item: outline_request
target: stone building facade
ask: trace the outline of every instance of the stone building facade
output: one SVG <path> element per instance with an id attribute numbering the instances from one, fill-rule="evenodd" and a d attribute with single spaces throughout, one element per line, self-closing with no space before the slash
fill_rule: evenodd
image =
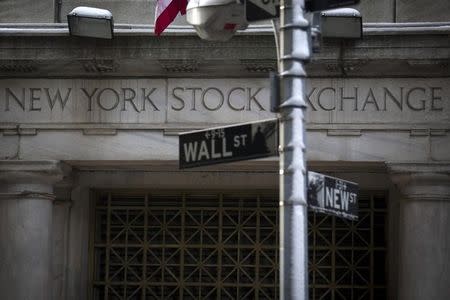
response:
<path id="1" fill-rule="evenodd" d="M 154 1 L 4 0 L 0 4 L 0 295 L 1 299 L 276 299 L 278 294 L 278 157 L 184 170 L 178 170 L 178 134 L 184 131 L 277 117 L 270 112 L 268 71 L 276 70 L 276 52 L 272 29 L 267 23 L 255 24 L 226 42 L 201 41 L 181 17 L 160 37 L 153 36 Z M 361 188 L 359 221 L 350 222 L 334 217 L 311 213 L 309 217 L 310 299 L 448 299 L 450 295 L 450 90 L 450 5 L 448 1 L 362 0 L 358 6 L 364 18 L 364 39 L 354 41 L 326 40 L 307 67 L 310 78 L 307 89 L 307 157 L 309 169 L 356 182 Z M 114 40 L 101 40 L 69 37 L 65 15 L 80 4 L 109 9 L 115 17 Z"/>

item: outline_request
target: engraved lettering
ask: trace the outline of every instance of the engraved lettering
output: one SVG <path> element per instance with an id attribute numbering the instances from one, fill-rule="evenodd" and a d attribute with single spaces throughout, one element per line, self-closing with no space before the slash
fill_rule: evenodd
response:
<path id="1" fill-rule="evenodd" d="M 326 111 L 331 111 L 336 109 L 336 106 L 334 98 L 336 92 L 334 88 L 330 87 L 328 87 L 320 90 L 317 97 L 317 101 L 320 108 Z M 334 106 L 329 107 L 325 107 L 322 103 L 321 101 L 321 97 L 324 91 L 332 91 L 334 95 L 329 97 L 331 103 L 332 101 L 333 105 Z"/>
<path id="2" fill-rule="evenodd" d="M 191 90 L 192 92 L 192 102 L 191 109 L 192 111 L 196 111 L 197 110 L 196 107 L 196 91 L 200 91 L 203 89 L 196 87 L 192 88 L 186 88 L 186 90 Z"/>
<path id="3" fill-rule="evenodd" d="M 130 102 L 136 112 L 139 112 L 139 110 L 134 102 L 135 96 L 136 96 L 136 92 L 133 89 L 129 88 L 122 88 L 123 96 L 123 102 L 122 111 L 126 111 L 126 103 L 129 102 Z M 127 96 L 127 92 L 130 92 L 130 95 Z"/>
<path id="4" fill-rule="evenodd" d="M 83 88 L 81 88 L 81 89 L 88 99 L 89 106 L 88 107 L 88 111 L 92 111 L 92 101 L 93 97 L 98 89 L 99 88 L 95 88 L 93 92 L 90 94 Z"/>
<path id="5" fill-rule="evenodd" d="M 426 100 L 424 99 L 419 100 L 419 102 L 422 104 L 418 106 L 414 106 L 411 102 L 411 94 L 413 94 L 413 92 L 419 91 L 425 94 L 426 92 L 425 88 L 415 87 L 414 87 L 407 92 L 406 97 L 406 103 L 408 107 L 412 110 L 417 111 L 421 111 L 425 110 L 425 104 Z"/>
<path id="6" fill-rule="evenodd" d="M 265 87 L 256 85 L 251 81 L 244 81 L 231 86 L 225 82 L 218 85 L 201 82 L 196 79 L 190 87 L 176 83 L 168 93 L 169 102 L 163 107 L 160 91 L 160 80 L 156 84 L 122 85 L 114 80 L 106 86 L 101 81 L 87 80 L 75 85 L 58 82 L 49 87 L 41 83 L 31 83 L 25 87 L 16 84 L 0 87 L 0 112 L 18 111 L 17 121 L 27 120 L 27 113 L 33 114 L 33 121 L 40 112 L 42 119 L 51 122 L 59 122 L 63 116 L 49 118 L 45 113 L 64 112 L 70 109 L 70 114 L 64 113 L 65 122 L 147 122 L 157 122 L 161 119 L 151 120 L 152 115 L 137 116 L 145 111 L 158 111 L 166 109 L 185 113 L 201 111 L 207 116 L 206 121 L 215 121 L 209 112 L 223 112 L 229 115 L 231 121 L 243 113 L 266 111 L 267 96 Z M 372 81 L 360 78 L 353 85 L 351 79 L 336 79 L 332 85 L 329 81 L 318 80 L 315 87 L 309 87 L 303 99 L 312 113 L 311 118 L 314 122 L 327 123 L 337 120 L 347 123 L 358 122 L 378 122 L 395 123 L 402 118 L 402 122 L 411 123 L 416 122 L 410 112 L 430 112 L 428 119 L 434 118 L 438 124 L 447 120 L 442 113 L 447 112 L 448 90 L 446 86 L 440 86 L 443 79 L 428 79 L 416 83 L 411 79 L 399 79 Z M 89 111 L 100 111 L 127 112 L 128 118 L 122 120 L 118 113 L 105 120 L 98 115 L 90 115 L 86 117 L 79 116 Z M 215 143 L 212 156 L 220 152 L 221 145 Z M 334 112 L 332 119 L 327 118 L 325 113 Z M 16 115 L 10 115 L 8 120 L 15 120 Z M 348 113 L 359 112 L 360 116 Z M 197 147 L 198 152 L 201 147 L 200 142 Z M 193 115 L 193 122 L 197 119 Z M 41 122 L 41 117 L 36 121 Z"/>
<path id="7" fill-rule="evenodd" d="M 25 110 L 25 88 L 22 88 L 22 95 L 20 100 L 9 88 L 6 88 L 5 90 L 6 102 L 5 111 L 9 111 L 10 109 L 10 104 L 9 106 L 10 100 L 10 95 L 22 109 L 24 112 Z"/>
<path id="8" fill-rule="evenodd" d="M 379 111 L 379 107 L 377 101 L 375 97 L 372 89 L 370 88 L 369 87 L 369 91 L 363 105 L 362 110 L 363 111 L 365 111 L 365 108 L 368 103 L 369 105 L 369 103 L 374 105 L 377 111 Z"/>
<path id="9" fill-rule="evenodd" d="M 308 104 L 308 107 L 311 107 L 313 111 L 317 111 L 317 110 L 312 103 L 311 98 L 313 94 L 316 90 L 316 88 L 313 88 L 307 95 L 306 100 Z"/>
<path id="10" fill-rule="evenodd" d="M 248 104 L 247 111 L 251 111 L 252 110 L 251 105 L 252 100 L 259 106 L 260 110 L 261 111 L 265 111 L 264 107 L 260 104 L 256 98 L 256 95 L 264 88 L 258 88 L 256 92 L 252 94 L 252 88 L 247 88 L 248 94 Z"/>
<path id="11" fill-rule="evenodd" d="M 237 107 L 233 105 L 230 98 L 232 93 L 235 91 L 243 91 L 245 94 L 245 89 L 241 87 L 235 87 L 230 90 L 227 95 L 227 101 L 228 105 L 232 110 L 237 111 L 243 111 L 245 108 L 245 104 L 241 107 Z"/>
<path id="12" fill-rule="evenodd" d="M 70 88 L 67 89 L 67 93 L 66 93 L 63 101 L 60 90 L 58 89 L 55 93 L 53 97 L 50 95 L 50 91 L 49 88 L 44 88 L 47 98 L 50 109 L 52 111 L 57 101 L 57 99 L 61 106 L 61 108 L 63 111 L 69 99 L 70 94 L 72 89 Z"/>
<path id="13" fill-rule="evenodd" d="M 40 104 L 40 97 L 41 89 L 39 88 L 30 88 L 30 111 L 41 111 L 41 107 L 40 106 L 38 107 L 35 106 L 35 102 L 39 102 Z"/>
<path id="14" fill-rule="evenodd" d="M 216 88 L 212 87 L 211 87 L 204 90 L 201 96 L 203 106 L 208 110 L 211 111 L 215 111 L 221 108 L 224 102 L 224 96 L 220 90 Z M 220 97 L 220 99 L 218 103 L 215 107 L 211 107 L 206 104 L 206 97 L 207 93 L 211 90 L 214 91 L 218 92 L 217 93 Z"/>
<path id="15" fill-rule="evenodd" d="M 340 90 L 340 111 L 343 111 L 343 104 L 344 100 L 353 100 L 354 102 L 354 106 L 353 111 L 358 111 L 358 87 L 354 87 L 354 96 L 344 96 L 344 88 L 341 87 Z"/>
<path id="16" fill-rule="evenodd" d="M 118 106 L 120 101 L 119 99 L 119 95 L 114 89 L 110 88 L 105 88 L 98 92 L 96 99 L 98 106 L 102 109 L 108 111 L 110 111 L 114 109 Z M 105 106 L 106 103 L 103 103 L 102 99 L 106 99 L 101 97 L 105 91 L 110 91 L 114 96 L 114 101 L 110 107 Z"/>
<path id="17" fill-rule="evenodd" d="M 152 88 L 149 93 L 146 94 L 146 89 L 144 88 L 142 88 L 143 98 L 142 110 L 140 111 L 146 111 L 145 104 L 147 100 L 153 107 L 154 112 L 155 111 L 159 111 L 158 107 L 157 107 L 151 99 L 150 96 L 156 89 L 157 88 Z"/>
<path id="18" fill-rule="evenodd" d="M 185 106 L 185 102 L 184 99 L 174 93 L 176 92 L 174 91 L 179 90 L 184 91 L 184 88 L 178 87 L 177 87 L 173 89 L 172 92 L 173 97 L 179 101 L 181 106 L 180 107 L 176 107 L 172 104 L 171 108 L 174 110 L 179 111 L 183 110 Z"/>
<path id="19" fill-rule="evenodd" d="M 404 88 L 402 87 L 400 87 L 400 96 L 396 98 L 391 92 L 388 88 L 384 87 L 383 89 L 384 93 L 384 102 L 383 111 L 386 111 L 387 109 L 387 100 L 388 96 L 397 106 L 402 112 L 403 109 L 403 92 Z"/>
<path id="20" fill-rule="evenodd" d="M 439 91 L 439 92 L 443 91 L 441 87 L 431 87 L 431 110 L 434 111 L 441 111 L 444 109 L 442 105 L 442 97 L 435 94 L 435 93 Z M 439 101 L 441 102 L 441 106 L 440 107 L 436 106 L 436 105 L 435 101 Z"/>

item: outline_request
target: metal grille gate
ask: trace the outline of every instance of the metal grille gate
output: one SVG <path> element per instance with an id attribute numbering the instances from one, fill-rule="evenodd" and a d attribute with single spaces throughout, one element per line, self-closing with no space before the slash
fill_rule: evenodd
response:
<path id="1" fill-rule="evenodd" d="M 240 192 L 235 194 L 221 193 L 124 193 L 112 191 L 99 193 L 96 197 L 92 244 L 92 299 L 278 299 L 278 198 L 276 193 L 259 193 L 248 194 Z M 326 215 L 311 214 L 309 218 L 310 271 L 310 299 L 386 299 L 385 276 L 385 226 L 386 210 L 385 195 L 365 194 L 360 197 L 360 218 L 358 222 L 350 222 Z"/>

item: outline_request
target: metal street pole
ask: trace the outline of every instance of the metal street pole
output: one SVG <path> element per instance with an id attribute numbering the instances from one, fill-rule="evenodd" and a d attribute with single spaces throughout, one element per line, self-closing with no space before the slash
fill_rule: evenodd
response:
<path id="1" fill-rule="evenodd" d="M 308 33 L 309 24 L 304 15 L 304 0 L 281 0 L 280 11 L 280 62 L 279 66 L 281 103 L 279 111 L 280 127 L 280 225 L 280 299 L 295 299 L 308 300 L 308 254 L 307 219 L 305 140 L 305 122 L 304 118 L 306 110 L 305 91 L 305 85 L 306 73 L 303 65 L 311 58 Z"/>

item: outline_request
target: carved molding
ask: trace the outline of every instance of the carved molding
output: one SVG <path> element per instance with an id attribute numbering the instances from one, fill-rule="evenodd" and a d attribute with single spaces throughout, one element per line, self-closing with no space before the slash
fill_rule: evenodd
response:
<path id="1" fill-rule="evenodd" d="M 167 68 L 167 72 L 197 72 L 197 63 L 184 65 L 185 61 L 201 59 L 206 74 L 217 76 L 240 76 L 246 73 L 260 74 L 276 68 L 276 51 L 272 35 L 267 33 L 262 35 L 238 35 L 226 43 L 202 43 L 194 34 L 188 35 L 165 36 L 157 39 L 139 35 L 116 37 L 114 43 L 93 43 L 89 41 L 80 40 L 75 43 L 67 39 L 67 34 L 46 37 L 46 47 L 42 47 L 42 39 L 37 36 L 3 36 L 0 45 L 5 70 L 0 70 L 2 76 L 25 74 L 37 66 L 39 73 L 48 76 L 84 76 L 88 74 L 106 74 L 128 76 L 161 76 L 161 61 L 164 69 Z M 412 36 L 408 35 L 392 36 L 383 36 L 371 35 L 358 42 L 348 46 L 341 60 L 345 63 L 343 67 L 348 73 L 369 76 L 410 76 L 417 77 L 417 71 L 422 76 L 449 76 L 448 45 L 447 34 Z M 328 40 L 307 67 L 314 76 L 329 76 L 331 72 L 341 72 L 342 68 L 337 63 L 340 44 Z M 120 68 L 97 59 L 92 60 L 98 56 L 114 58 L 115 63 L 120 63 Z M 257 61 L 273 61 L 268 65 L 253 64 Z M 218 61 L 225 63 L 227 68 L 216 67 Z M 174 61 L 181 62 L 181 65 L 166 62 Z M 77 65 L 84 61 L 84 66 L 72 67 Z M 37 53 L 39 53 L 39 60 L 35 62 Z M 17 61 L 24 61 L 16 67 Z M 13 66 L 7 61 L 15 61 Z M 18 72 L 13 74 L 7 70 Z"/>
<path id="2" fill-rule="evenodd" d="M 93 60 L 85 61 L 81 61 L 81 63 L 85 72 L 90 73 L 109 73 L 117 71 L 118 67 L 118 64 L 113 61 L 115 60 L 99 60 L 95 59 Z"/>
<path id="3" fill-rule="evenodd" d="M 445 129 L 434 129 L 428 128 L 430 129 L 411 129 L 410 132 L 410 136 L 446 136 L 449 131 Z"/>
<path id="4" fill-rule="evenodd" d="M 89 128 L 87 129 L 83 129 L 83 134 L 86 135 L 117 135 L 117 129 L 113 128 Z"/>
<path id="5" fill-rule="evenodd" d="M 1 193 L 0 194 L 0 200 L 5 199 L 9 200 L 18 199 L 27 199 L 44 200 L 48 200 L 53 201 L 56 199 L 54 195 L 50 193 L 31 191 L 27 191 L 25 190 L 21 192 Z"/>
<path id="6" fill-rule="evenodd" d="M 4 130 L 3 133 L 4 136 L 12 136 L 17 135 L 22 136 L 26 135 L 30 136 L 37 135 L 37 129 L 35 128 L 23 128 L 18 127 L 10 129 L 10 128 Z"/>
<path id="7" fill-rule="evenodd" d="M 368 59 L 358 59 L 360 60 L 344 61 L 338 61 L 326 64 L 326 70 L 329 72 L 341 72 L 345 74 L 353 72 L 357 72 L 362 71 L 365 66 L 368 65 L 369 61 Z"/>
<path id="8" fill-rule="evenodd" d="M 245 70 L 251 73 L 266 73 L 274 71 L 278 70 L 277 69 L 277 61 L 273 59 L 241 59 L 240 62 L 243 66 Z"/>
<path id="9" fill-rule="evenodd" d="M 417 200 L 446 201 L 450 201 L 450 162 L 445 162 L 437 163 L 434 162 L 430 163 L 388 163 L 387 166 L 391 179 L 402 194 L 409 200 Z"/>
<path id="10" fill-rule="evenodd" d="M 198 69 L 198 61 L 194 59 L 160 59 L 162 60 L 158 60 L 158 61 L 161 66 L 166 72 L 175 73 L 189 73 L 196 72 Z"/>
<path id="11" fill-rule="evenodd" d="M 1 61 L 0 62 L 0 72 L 3 73 L 31 73 L 37 71 L 37 67 L 33 60 L 3 60 Z"/>
<path id="12" fill-rule="evenodd" d="M 435 66 L 437 66 L 441 68 L 445 68 L 449 66 L 449 60 L 442 60 L 422 59 L 409 59 L 411 60 L 407 60 L 408 65 L 409 65 L 412 67 L 419 67 L 417 68 L 423 67 L 427 68 Z"/>
<path id="13" fill-rule="evenodd" d="M 29 193 L 36 192 L 36 187 L 39 191 L 39 185 L 52 185 L 61 181 L 71 173 L 71 167 L 64 163 L 58 161 L 48 160 L 38 161 L 4 160 L 0 160 L 0 181 L 9 193 L 9 189 L 4 186 L 15 185 L 21 186 L 21 192 L 27 192 Z"/>

